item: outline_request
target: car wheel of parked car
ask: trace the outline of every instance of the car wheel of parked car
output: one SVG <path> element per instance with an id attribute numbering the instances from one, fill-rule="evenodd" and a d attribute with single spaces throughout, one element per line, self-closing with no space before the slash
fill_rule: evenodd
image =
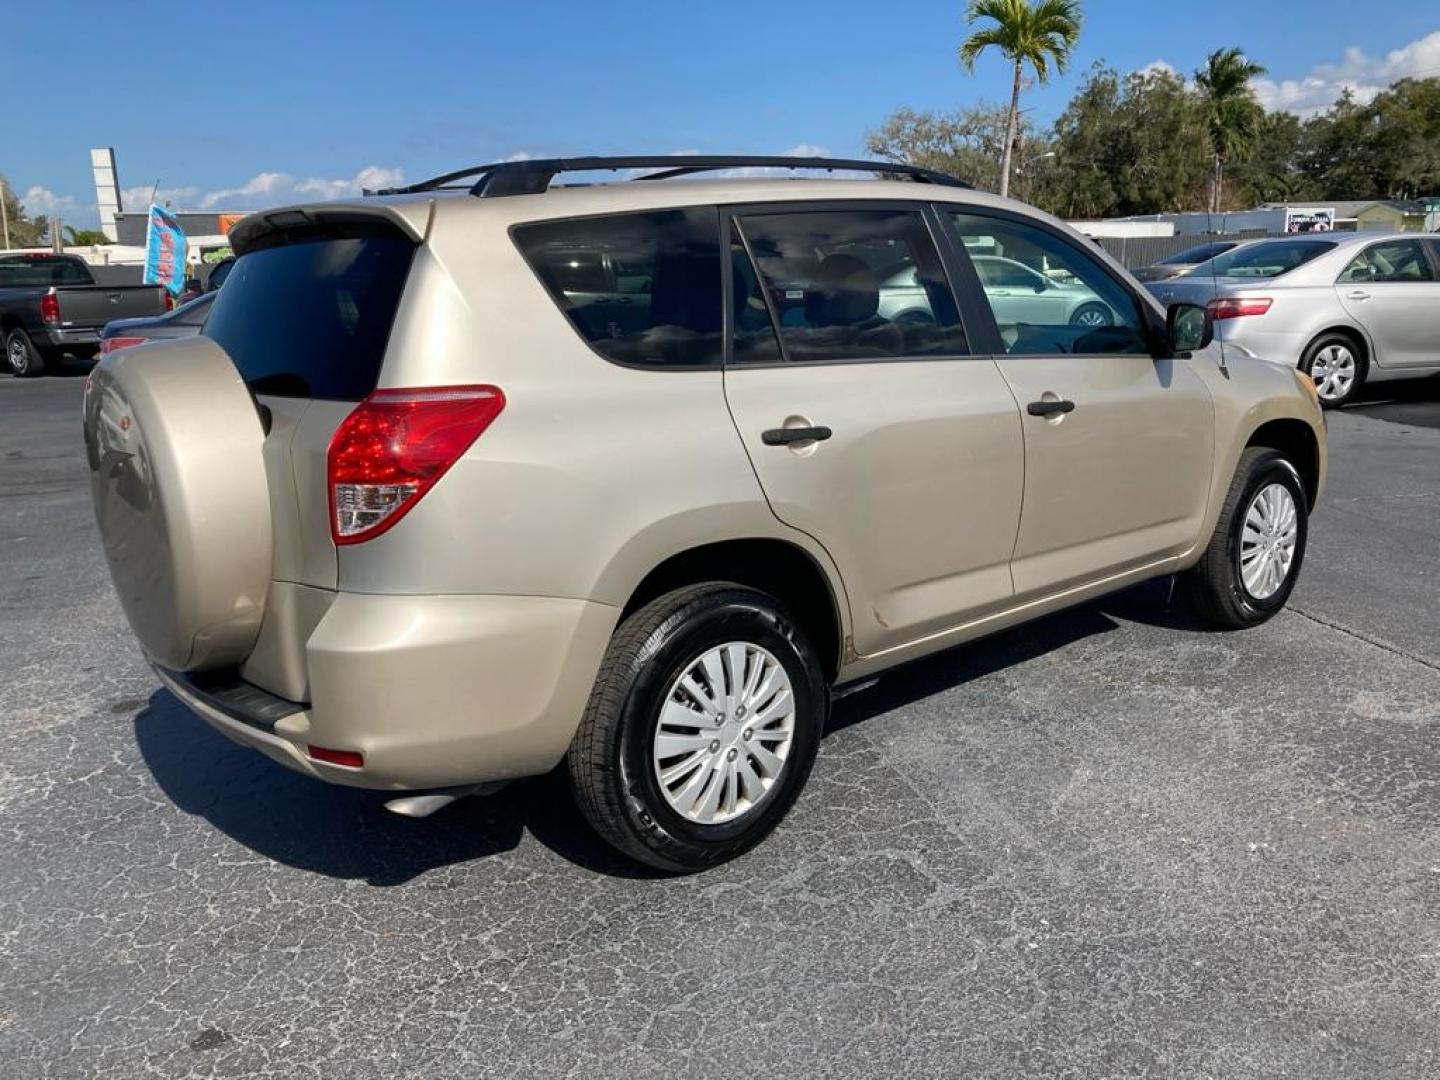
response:
<path id="1" fill-rule="evenodd" d="M 1184 575 L 1183 584 L 1196 613 L 1219 628 L 1240 629 L 1263 623 L 1285 605 L 1303 562 L 1307 536 L 1309 507 L 1307 495 L 1293 464 L 1277 451 L 1263 447 L 1249 447 L 1243 452 L 1211 540 L 1199 563 Z"/>
<path id="2" fill-rule="evenodd" d="M 694 872 L 737 856 L 764 838 L 787 812 L 810 773 L 828 710 L 828 691 L 818 655 L 802 629 L 774 598 L 736 584 L 707 583 L 664 594 L 627 617 L 615 631 L 567 761 L 573 789 L 583 814 L 602 837 L 635 859 L 669 872 Z"/>
<path id="3" fill-rule="evenodd" d="M 1364 360 L 1353 339 L 1346 335 L 1335 333 L 1321 335 L 1306 349 L 1300 364 L 1301 370 L 1309 374 L 1314 383 L 1323 406 L 1333 408 L 1350 402 L 1363 384 L 1366 372 Z"/>
<path id="4" fill-rule="evenodd" d="M 1096 302 L 1089 302 L 1082 305 L 1073 312 L 1070 318 L 1070 325 L 1095 328 L 1112 325 L 1113 319 L 1111 311 L 1106 305 Z"/>
<path id="5" fill-rule="evenodd" d="M 20 377 L 36 376 L 44 371 L 44 360 L 26 332 L 22 328 L 11 329 L 5 340 L 6 358 L 6 365 L 11 374 Z"/>

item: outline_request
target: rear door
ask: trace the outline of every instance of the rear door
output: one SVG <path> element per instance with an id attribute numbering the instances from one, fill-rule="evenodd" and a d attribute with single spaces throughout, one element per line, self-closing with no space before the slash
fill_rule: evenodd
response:
<path id="1" fill-rule="evenodd" d="M 850 598 L 856 651 L 871 655 L 1007 607 L 1014 593 L 1008 565 L 1019 521 L 1023 476 L 1022 436 L 1016 403 L 992 359 L 972 354 L 935 242 L 932 213 L 920 205 L 865 202 L 841 204 L 770 204 L 726 209 L 732 268 L 729 281 L 730 347 L 725 377 L 726 401 L 776 516 L 811 535 L 827 549 L 840 571 Z"/>
<path id="2" fill-rule="evenodd" d="M 1007 259 L 1060 272 L 1113 313 L 1111 326 L 1072 325 L 1067 319 L 1016 321 L 983 289 L 993 319 L 983 329 L 982 348 L 989 348 L 1024 413 L 1025 484 L 1023 513 L 1012 562 L 1017 600 L 1036 598 L 1135 569 L 1182 552 L 1197 541 L 1206 507 L 1213 457 L 1213 407 L 1207 387 L 1182 360 L 1152 358 L 1142 310 L 1127 284 L 1070 237 L 1032 218 L 999 210 L 942 210 L 958 258 L 969 247 L 1000 251 Z"/>
<path id="3" fill-rule="evenodd" d="M 1365 328 L 1375 346 L 1377 362 L 1384 367 L 1433 366 L 1440 362 L 1440 278 L 1420 239 L 1395 239 L 1370 244 L 1348 264 L 1335 284 L 1336 292 L 1347 313 Z"/>

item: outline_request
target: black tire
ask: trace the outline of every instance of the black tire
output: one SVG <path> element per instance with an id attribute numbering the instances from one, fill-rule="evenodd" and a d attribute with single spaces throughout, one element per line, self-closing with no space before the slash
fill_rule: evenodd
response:
<path id="1" fill-rule="evenodd" d="M 26 331 L 20 328 L 14 328 L 5 337 L 5 362 L 6 370 L 16 377 L 31 377 L 41 375 L 45 368 L 45 361 L 42 355 L 34 345 Z"/>
<path id="2" fill-rule="evenodd" d="M 1214 532 L 1200 562 L 1181 576 L 1181 586 L 1194 612 L 1206 621 L 1221 629 L 1243 629 L 1263 623 L 1281 609 L 1288 599 L 1301 568 L 1307 542 L 1309 505 L 1305 490 L 1292 463 L 1281 452 L 1265 447 L 1249 447 L 1243 451 Z M 1297 538 L 1287 575 L 1275 593 L 1258 600 L 1246 587 L 1240 570 L 1241 538 L 1246 513 L 1257 493 L 1275 482 L 1284 486 L 1292 496 L 1297 514 Z"/>
<path id="3" fill-rule="evenodd" d="M 1365 383 L 1368 372 L 1368 361 L 1363 347 L 1350 335 L 1337 332 L 1323 333 L 1309 344 L 1302 354 L 1299 366 L 1300 370 L 1313 377 L 1313 370 L 1317 360 L 1323 350 L 1337 346 L 1342 348 L 1352 356 L 1355 368 L 1354 378 L 1349 387 L 1344 393 L 1326 398 L 1322 393 L 1320 400 L 1322 408 L 1339 408 L 1353 401 Z"/>
<path id="4" fill-rule="evenodd" d="M 581 724 L 567 754 L 567 766 L 579 809 L 600 836 L 633 859 L 670 873 L 688 873 L 711 867 L 738 856 L 768 835 L 786 814 L 809 776 L 828 712 L 829 694 L 819 658 L 807 635 L 774 598 L 736 584 L 714 582 L 683 588 L 657 598 L 627 617 L 614 633 Z M 661 793 L 651 753 L 662 706 L 674 682 L 710 648 L 737 640 L 761 645 L 780 663 L 789 678 L 796 708 L 790 750 L 770 789 L 750 810 L 719 824 L 699 824 L 679 814 Z"/>
<path id="5" fill-rule="evenodd" d="M 1085 326 L 1095 328 L 1113 325 L 1113 313 L 1105 304 L 1097 302 L 1088 302 L 1083 304 L 1072 313 L 1069 321 L 1072 326 Z M 1098 316 L 1100 321 L 1086 321 L 1088 317 Z"/>

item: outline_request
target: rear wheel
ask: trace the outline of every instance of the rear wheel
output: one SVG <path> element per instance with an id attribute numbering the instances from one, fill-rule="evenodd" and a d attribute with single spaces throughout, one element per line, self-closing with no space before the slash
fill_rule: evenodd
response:
<path id="1" fill-rule="evenodd" d="M 1339 407 L 1351 401 L 1363 385 L 1366 372 L 1364 359 L 1354 340 L 1346 334 L 1330 333 L 1319 336 L 1307 349 L 1301 359 L 1300 368 L 1310 376 L 1314 383 L 1322 405 L 1328 408 Z"/>
<path id="2" fill-rule="evenodd" d="M 17 377 L 34 377 L 44 372 L 45 362 L 40 352 L 34 345 L 26 331 L 20 328 L 15 328 L 8 333 L 5 340 L 6 366 L 10 373 Z"/>
<path id="3" fill-rule="evenodd" d="M 1213 536 L 1200 562 L 1182 577 L 1182 585 L 1195 612 L 1218 628 L 1245 629 L 1266 621 L 1284 606 L 1293 588 L 1303 560 L 1308 530 L 1308 498 L 1294 466 L 1278 451 L 1264 447 L 1249 447 L 1243 452 Z"/>
<path id="4" fill-rule="evenodd" d="M 1110 310 L 1105 304 L 1096 302 L 1084 303 L 1072 313 L 1070 320 L 1071 325 L 1091 328 L 1106 327 L 1111 325 L 1113 320 Z"/>
<path id="5" fill-rule="evenodd" d="M 584 717 L 566 758 L 580 811 L 603 838 L 628 855 L 667 872 L 692 872 L 732 859 L 763 839 L 782 819 L 810 775 L 828 707 L 828 692 L 817 654 L 802 629 L 773 598 L 738 585 L 709 583 L 667 593 L 629 616 L 614 634 Z"/>

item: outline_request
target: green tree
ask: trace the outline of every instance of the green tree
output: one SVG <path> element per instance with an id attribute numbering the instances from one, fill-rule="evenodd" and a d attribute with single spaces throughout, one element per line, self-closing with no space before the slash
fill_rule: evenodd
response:
<path id="1" fill-rule="evenodd" d="M 999 194 L 1008 195 L 1013 156 L 1020 120 L 1020 99 L 1024 69 L 1028 64 L 1040 84 L 1048 81 L 1052 65 L 1057 72 L 1064 73 L 1079 35 L 1082 15 L 1078 0 L 1013 0 L 972 0 L 966 14 L 967 24 L 972 26 L 985 20 L 990 21 L 976 30 L 959 46 L 958 55 L 966 69 L 972 71 L 976 60 L 987 49 L 996 48 L 1013 65 L 1013 84 L 1001 156 Z"/>
<path id="2" fill-rule="evenodd" d="M 62 228 L 65 241 L 68 246 L 84 246 L 105 245 L 111 242 L 102 230 L 77 229 L 73 226 L 67 225 Z"/>
<path id="3" fill-rule="evenodd" d="M 948 113 L 917 112 L 909 108 L 901 108 L 887 118 L 880 127 L 866 134 L 867 153 L 886 160 L 920 166 L 956 175 L 983 189 L 994 190 L 999 184 L 1000 162 L 1008 119 L 1004 106 L 981 103 Z M 1027 158 L 1032 161 L 1046 152 L 1048 145 L 1044 137 L 1022 118 L 1018 138 L 1027 148 Z"/>
<path id="4" fill-rule="evenodd" d="M 1195 79 L 1205 102 L 1212 159 L 1209 210 L 1214 214 L 1222 209 L 1225 166 L 1231 161 L 1244 158 L 1253 146 L 1264 111 L 1249 84 L 1251 79 L 1265 73 L 1265 67 L 1248 60 L 1240 49 L 1234 47 L 1211 52 L 1205 66 L 1196 72 Z"/>
<path id="5" fill-rule="evenodd" d="M 1307 137 L 1305 124 L 1292 113 L 1279 111 L 1265 114 L 1257 126 L 1255 142 L 1247 158 L 1230 172 L 1247 201 L 1256 205 L 1275 202 L 1305 201 L 1319 197 L 1323 194 L 1301 168 L 1300 163 Z"/>
<path id="6" fill-rule="evenodd" d="M 49 226 L 47 218 L 43 215 L 29 216 L 6 179 L 0 175 L 0 196 L 4 202 L 5 217 L 8 224 L 8 246 L 12 248 L 41 246 L 44 242 Z M 4 245 L 4 235 L 0 233 L 0 245 Z"/>

